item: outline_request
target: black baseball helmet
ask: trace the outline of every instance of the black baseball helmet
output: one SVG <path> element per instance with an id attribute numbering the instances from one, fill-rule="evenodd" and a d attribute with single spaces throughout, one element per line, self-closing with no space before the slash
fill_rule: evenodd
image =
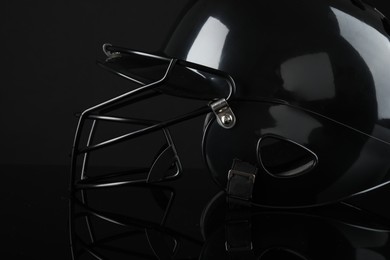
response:
<path id="1" fill-rule="evenodd" d="M 140 86 L 135 89 L 85 110 L 81 115 L 75 138 L 72 161 L 72 185 L 96 186 L 159 182 L 178 177 L 183 170 L 169 130 L 170 126 L 195 117 L 204 116 L 202 148 L 205 165 L 215 182 L 233 196 L 262 206 L 290 208 L 320 205 L 339 201 L 384 185 L 390 181 L 390 59 L 389 22 L 378 10 L 358 0 L 288 0 L 246 2 L 230 0 L 193 0 L 180 15 L 159 51 L 151 53 L 105 44 L 103 48 L 108 57 L 100 65 Z M 114 181 L 87 179 L 88 157 L 95 151 L 158 131 L 164 132 L 164 143 L 147 170 L 147 177 L 138 180 Z M 161 94 L 206 101 L 207 105 L 191 112 L 162 121 L 144 120 L 114 115 L 116 110 Z M 94 143 L 94 133 L 100 122 L 137 124 L 140 128 Z M 92 122 L 86 142 L 81 140 L 86 127 L 86 121 Z M 76 166 L 81 157 L 81 170 Z M 190 128 L 187 134 L 191 139 Z"/>

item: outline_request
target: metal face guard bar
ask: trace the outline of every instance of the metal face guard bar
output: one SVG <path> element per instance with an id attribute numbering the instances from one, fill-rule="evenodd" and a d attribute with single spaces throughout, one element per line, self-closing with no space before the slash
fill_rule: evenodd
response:
<path id="1" fill-rule="evenodd" d="M 131 118 L 125 118 L 112 116 L 105 114 L 115 110 L 124 107 L 160 94 L 155 90 L 168 82 L 171 75 L 176 66 L 182 66 L 186 68 L 193 69 L 216 75 L 226 80 L 230 89 L 229 94 L 224 100 L 229 100 L 235 91 L 235 82 L 230 76 L 220 71 L 185 61 L 176 59 L 170 59 L 165 57 L 113 46 L 107 44 L 102 47 L 110 59 L 112 55 L 119 57 L 121 53 L 138 58 L 151 59 L 168 64 L 164 74 L 160 79 L 150 83 L 143 81 L 108 68 L 112 72 L 130 81 L 140 85 L 140 87 L 103 102 L 87 109 L 80 115 L 74 139 L 71 156 L 71 183 L 70 187 L 71 191 L 77 189 L 112 187 L 131 184 L 148 183 L 158 182 L 176 178 L 182 173 L 182 166 L 173 142 L 167 127 L 186 121 L 213 111 L 210 105 L 205 106 L 188 113 L 166 121 L 154 121 Z M 134 171 L 107 174 L 102 177 L 86 177 L 86 170 L 90 153 L 103 148 L 154 132 L 162 130 L 164 134 L 167 146 L 157 157 L 153 163 L 146 178 L 137 180 L 116 181 L 115 177 L 122 175 L 130 174 Z M 91 144 L 94 137 L 96 126 L 99 121 L 105 121 L 143 126 L 145 127 L 125 134 L 96 144 Z M 80 145 L 81 134 L 86 120 L 92 120 L 92 125 L 89 130 L 88 137 L 85 146 Z M 76 181 L 77 164 L 79 156 L 82 156 L 82 163 L 80 176 L 80 180 Z M 175 174 L 169 176 L 165 176 L 166 171 L 173 166 L 177 169 Z M 146 169 L 140 169 L 141 173 Z"/>

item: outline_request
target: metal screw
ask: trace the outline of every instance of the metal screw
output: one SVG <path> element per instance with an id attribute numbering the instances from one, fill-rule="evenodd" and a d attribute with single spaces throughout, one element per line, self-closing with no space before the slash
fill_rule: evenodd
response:
<path id="1" fill-rule="evenodd" d="M 221 118 L 221 122 L 225 125 L 228 125 L 232 123 L 233 119 L 232 115 L 228 114 L 224 114 Z"/>

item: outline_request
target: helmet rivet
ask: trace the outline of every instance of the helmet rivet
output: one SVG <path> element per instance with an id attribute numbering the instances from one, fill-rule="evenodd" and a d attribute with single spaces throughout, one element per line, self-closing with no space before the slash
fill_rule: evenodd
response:
<path id="1" fill-rule="evenodd" d="M 232 115 L 228 114 L 224 114 L 221 118 L 221 122 L 225 125 L 228 125 L 232 123 L 233 119 Z"/>

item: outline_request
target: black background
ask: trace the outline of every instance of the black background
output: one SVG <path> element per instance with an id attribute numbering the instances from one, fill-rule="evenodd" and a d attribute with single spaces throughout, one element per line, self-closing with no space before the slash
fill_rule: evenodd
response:
<path id="1" fill-rule="evenodd" d="M 0 94 L 2 127 L 0 131 L 2 138 L 0 164 L 44 164 L 65 165 L 69 164 L 69 155 L 76 122 L 74 114 L 125 90 L 126 82 L 111 75 L 95 65 L 95 59 L 102 57 L 101 44 L 109 42 L 142 50 L 151 51 L 157 50 L 174 19 L 175 15 L 186 1 L 155 1 L 151 0 L 127 1 L 83 1 L 7 1 L 1 9 L 2 60 L 2 86 Z"/>
<path id="2" fill-rule="evenodd" d="M 95 65 L 95 60 L 102 56 L 101 45 L 106 42 L 151 52 L 158 50 L 175 21 L 175 17 L 190 0 L 134 0 L 130 1 L 120 0 L 115 1 L 87 0 L 72 1 L 64 0 L 43 0 L 39 1 L 4 1 L 0 10 L 1 53 L 0 124 L 0 162 L 4 188 L 1 189 L 2 217 L 2 235 L 9 241 L 1 246 L 1 252 L 18 251 L 37 256 L 45 251 L 47 256 L 59 250 L 66 253 L 69 248 L 65 230 L 67 197 L 66 191 L 72 141 L 77 121 L 75 113 L 115 95 L 124 92 L 127 88 L 126 82 L 104 71 Z M 390 18 L 390 0 L 365 0 Z M 52 237 L 59 233 L 63 234 L 60 240 L 51 244 L 41 237 Z M 195 143 L 184 131 L 178 138 Z M 379 208 L 380 204 L 367 200 L 366 207 Z M 64 206 L 62 211 L 53 212 L 54 204 L 60 204 Z M 42 248 L 38 248 L 36 243 L 28 244 L 33 241 L 42 241 Z M 39 211 L 47 212 L 47 217 L 41 218 Z M 386 196 L 386 190 L 378 192 L 379 196 Z M 33 194 L 43 190 L 39 196 Z M 24 173 L 19 174 L 15 169 Z"/>

